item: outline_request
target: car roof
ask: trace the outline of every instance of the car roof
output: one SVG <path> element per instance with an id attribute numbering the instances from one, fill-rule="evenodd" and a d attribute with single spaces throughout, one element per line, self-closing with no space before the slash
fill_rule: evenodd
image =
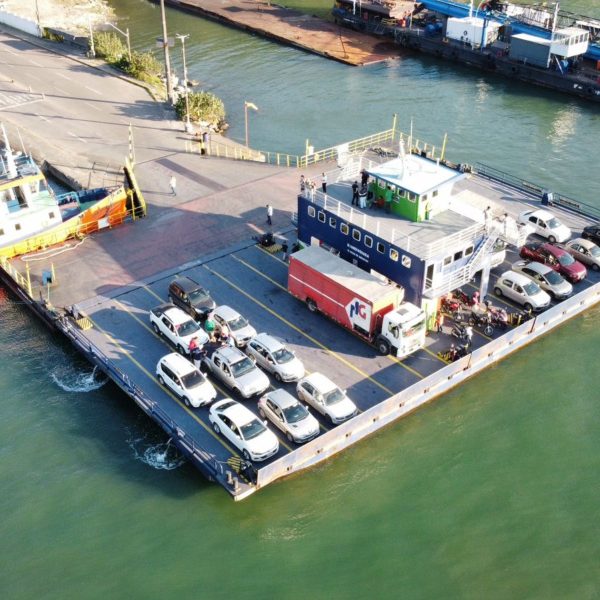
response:
<path id="1" fill-rule="evenodd" d="M 555 215 L 549 211 L 542 209 L 537 209 L 533 210 L 529 210 L 522 213 L 524 215 L 533 216 L 544 219 L 555 218 Z"/>
<path id="2" fill-rule="evenodd" d="M 545 264 L 534 261 L 520 261 L 524 263 L 521 268 L 524 267 L 530 268 L 532 270 L 537 272 L 542 275 L 544 275 L 551 271 L 554 272 L 554 270 L 549 266 Z"/>
<path id="3" fill-rule="evenodd" d="M 243 352 L 237 348 L 229 346 L 223 346 L 214 351 L 217 353 L 227 362 L 236 362 L 241 359 L 248 356 Z"/>
<path id="4" fill-rule="evenodd" d="M 250 410 L 240 403 L 229 399 L 213 404 L 213 408 L 222 414 L 226 415 L 229 418 L 237 424 L 235 425 L 241 426 L 254 420 L 257 418 Z M 228 402 L 233 403 L 222 410 L 220 407 Z"/>
<path id="5" fill-rule="evenodd" d="M 576 238 L 567 242 L 567 245 L 570 246 L 575 243 L 580 245 L 587 249 L 589 249 L 595 246 L 596 246 L 596 244 L 590 240 L 587 240 L 583 238 Z"/>
<path id="6" fill-rule="evenodd" d="M 550 252 L 556 256 L 561 256 L 565 254 L 568 254 L 567 251 L 560 247 L 549 243 L 544 243 L 540 246 L 544 249 L 545 249 Z"/>
<path id="7" fill-rule="evenodd" d="M 310 383 L 321 392 L 328 391 L 334 389 L 334 387 L 337 387 L 329 378 L 322 374 L 317 372 L 314 372 L 307 376 L 302 380 Z"/>
<path id="8" fill-rule="evenodd" d="M 189 321 L 191 318 L 186 312 L 176 306 L 172 306 L 164 311 L 163 314 L 166 314 L 172 322 L 176 325 Z"/>
<path id="9" fill-rule="evenodd" d="M 224 320 L 229 321 L 236 318 L 241 315 L 234 309 L 227 305 L 221 305 L 216 308 L 214 312 L 216 314 L 223 318 Z"/>
<path id="10" fill-rule="evenodd" d="M 174 371 L 179 375 L 187 373 L 195 370 L 195 367 L 184 357 L 178 353 L 174 352 L 163 356 L 160 360 L 160 362 L 163 363 Z"/>
<path id="11" fill-rule="evenodd" d="M 274 351 L 284 346 L 283 342 L 280 341 L 276 338 L 268 334 L 263 332 L 256 335 L 254 339 L 258 341 L 266 348 L 270 351 Z"/>
<path id="12" fill-rule="evenodd" d="M 508 270 L 501 275 L 499 279 L 510 279 L 511 281 L 520 285 L 525 285 L 530 284 L 531 280 L 523 274 L 510 270 Z"/>
<path id="13" fill-rule="evenodd" d="M 186 276 L 177 276 L 170 284 L 177 284 L 183 291 L 187 293 L 194 290 L 202 287 L 201 285 L 192 279 Z"/>
<path id="14" fill-rule="evenodd" d="M 267 393 L 266 396 L 276 403 L 280 408 L 284 409 L 289 407 L 298 404 L 298 400 L 291 395 L 290 393 L 283 389 L 277 389 Z"/>

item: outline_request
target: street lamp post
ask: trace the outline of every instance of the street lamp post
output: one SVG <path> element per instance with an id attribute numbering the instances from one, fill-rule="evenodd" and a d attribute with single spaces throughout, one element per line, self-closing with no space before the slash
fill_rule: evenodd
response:
<path id="1" fill-rule="evenodd" d="M 127 46 L 129 62 L 131 62 L 132 58 L 132 56 L 130 40 L 129 27 L 128 29 L 127 27 L 125 31 L 123 31 L 113 24 L 108 22 L 104 24 L 111 27 L 114 29 L 125 37 L 127 42 Z"/>
<path id="2" fill-rule="evenodd" d="M 258 111 L 258 108 L 254 103 L 246 101 L 244 102 L 245 122 L 245 143 L 246 147 L 249 147 L 249 142 L 248 121 L 248 108 Z"/>
<path id="3" fill-rule="evenodd" d="M 170 62 L 168 46 L 169 40 L 168 40 L 166 20 L 164 2 L 164 0 L 160 0 L 161 15 L 163 35 L 162 42 L 164 50 L 167 93 L 168 101 L 173 106 L 174 102 L 173 83 L 172 83 Z"/>
<path id="4" fill-rule="evenodd" d="M 181 41 L 182 47 L 183 69 L 184 86 L 185 102 L 186 111 L 185 120 L 185 130 L 188 134 L 192 132 L 192 126 L 190 121 L 189 106 L 189 95 L 188 80 L 186 59 L 185 48 L 185 41 L 189 36 L 189 34 L 184 35 L 180 34 L 176 34 L 176 37 Z"/>

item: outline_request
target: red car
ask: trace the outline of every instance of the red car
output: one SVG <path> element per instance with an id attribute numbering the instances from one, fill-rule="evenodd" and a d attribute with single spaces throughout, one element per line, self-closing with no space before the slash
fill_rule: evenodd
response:
<path id="1" fill-rule="evenodd" d="M 554 245 L 547 243 L 531 243 L 523 246 L 520 250 L 520 257 L 526 259 L 545 264 L 561 274 L 572 283 L 578 282 L 584 279 L 587 275 L 587 271 L 584 265 L 577 261 L 566 251 Z"/>

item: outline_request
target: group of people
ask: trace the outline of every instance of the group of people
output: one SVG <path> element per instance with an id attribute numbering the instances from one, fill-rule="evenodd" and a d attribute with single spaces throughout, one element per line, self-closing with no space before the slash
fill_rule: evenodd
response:
<path id="1" fill-rule="evenodd" d="M 235 346 L 235 342 L 226 324 L 221 325 L 218 331 L 212 313 L 210 313 L 207 317 L 204 323 L 204 328 L 208 336 L 208 343 L 224 345 Z M 201 343 L 200 345 L 198 336 L 194 336 L 189 342 L 188 349 L 189 354 L 194 364 L 197 368 L 201 368 L 203 359 L 207 357 L 207 351 Z"/>

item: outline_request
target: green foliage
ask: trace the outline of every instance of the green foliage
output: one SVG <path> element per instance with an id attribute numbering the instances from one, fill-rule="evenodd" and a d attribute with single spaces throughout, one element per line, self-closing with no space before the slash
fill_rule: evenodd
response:
<path id="1" fill-rule="evenodd" d="M 127 54 L 127 50 L 125 44 L 117 34 L 110 32 L 95 32 L 93 35 L 95 52 L 97 57 L 102 58 L 109 63 L 118 63 Z"/>
<path id="2" fill-rule="evenodd" d="M 162 65 L 157 59 L 152 52 L 139 52 L 133 51 L 130 62 L 125 56 L 120 62 L 120 67 L 124 72 L 132 77 L 151 84 L 156 85 L 160 84 L 160 79 L 162 71 Z"/>
<path id="3" fill-rule="evenodd" d="M 207 122 L 219 129 L 221 129 L 225 122 L 225 108 L 222 100 L 210 92 L 199 91 L 201 92 L 189 92 L 190 119 L 195 122 Z M 182 94 L 178 99 L 175 106 L 176 112 L 180 119 L 184 120 L 186 109 L 185 96 Z"/>

